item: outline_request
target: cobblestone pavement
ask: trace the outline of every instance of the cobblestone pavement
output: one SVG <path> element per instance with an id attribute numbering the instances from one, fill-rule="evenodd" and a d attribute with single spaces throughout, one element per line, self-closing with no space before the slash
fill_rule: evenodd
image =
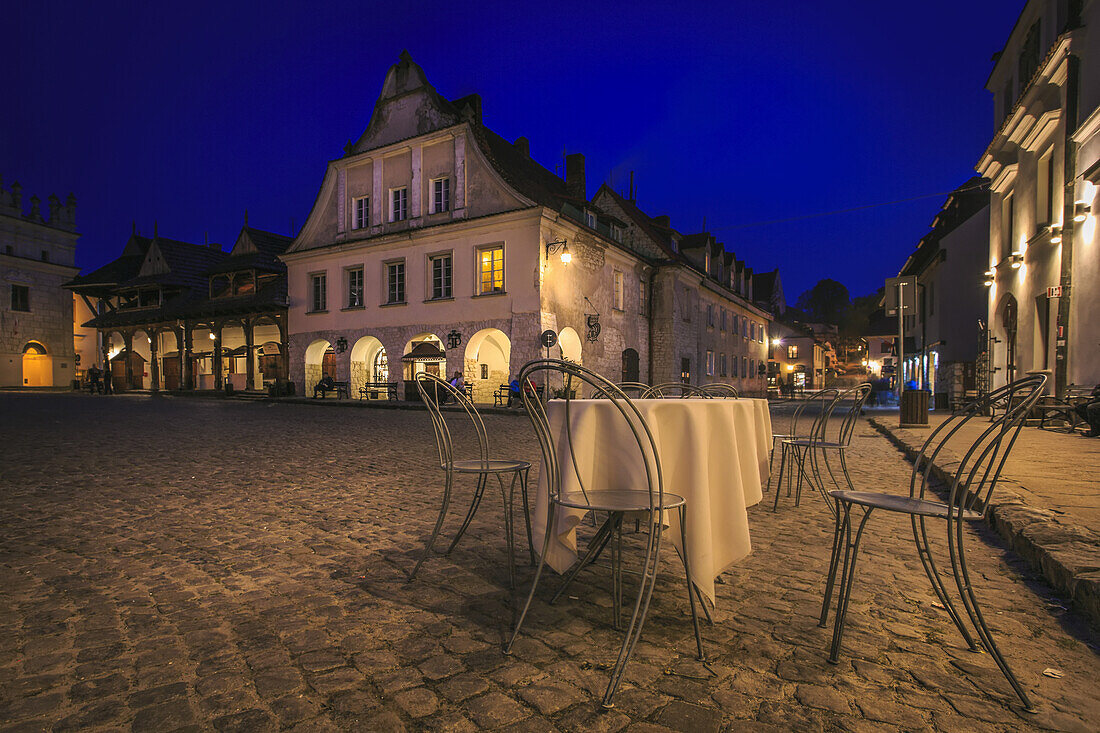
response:
<path id="1" fill-rule="evenodd" d="M 613 711 L 597 707 L 620 639 L 610 627 L 607 568 L 588 570 L 561 603 L 548 607 L 548 583 L 511 658 L 498 649 L 512 621 L 498 499 L 489 500 L 454 555 L 430 559 L 414 584 L 404 580 L 431 525 L 441 486 L 426 413 L 150 397 L 0 394 L 0 726 L 6 730 L 130 729 L 473 730 L 962 730 L 1098 729 L 1098 639 L 985 531 L 970 539 L 971 569 L 1003 649 L 1042 710 L 1036 715 L 1023 714 L 988 655 L 967 652 L 927 586 L 904 520 L 876 515 L 865 544 L 840 665 L 825 662 L 828 633 L 816 626 L 831 537 L 831 520 L 814 494 L 796 509 L 784 498 L 776 515 L 762 505 L 749 511 L 755 552 L 724 575 L 714 624 L 703 628 L 710 669 L 696 662 L 682 580 L 666 557 L 648 623 Z M 910 467 L 882 436 L 862 424 L 850 460 L 856 480 L 863 488 L 902 487 Z M 534 458 L 535 443 L 524 417 L 490 416 L 485 420 L 502 453 Z M 1042 675 L 1047 667 L 1063 671 L 1061 679 Z M 521 565 L 521 590 L 531 572 Z M 471 491 L 460 486 L 460 507 Z"/>

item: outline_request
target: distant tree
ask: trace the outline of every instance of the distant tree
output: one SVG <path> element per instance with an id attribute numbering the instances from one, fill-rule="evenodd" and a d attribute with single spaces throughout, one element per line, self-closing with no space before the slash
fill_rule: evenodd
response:
<path id="1" fill-rule="evenodd" d="M 814 287 L 800 295 L 796 303 L 796 308 L 808 315 L 815 322 L 822 322 L 840 326 L 850 307 L 849 290 L 841 283 L 831 279 L 822 279 Z"/>

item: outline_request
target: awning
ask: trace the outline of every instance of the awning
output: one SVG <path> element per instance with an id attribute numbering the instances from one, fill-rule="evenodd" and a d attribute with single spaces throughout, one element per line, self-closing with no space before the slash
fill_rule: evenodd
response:
<path id="1" fill-rule="evenodd" d="M 407 354 L 401 357 L 401 360 L 407 362 L 424 362 L 445 361 L 445 353 L 433 342 L 424 341 L 418 344 Z"/>
<path id="2" fill-rule="evenodd" d="M 231 350 L 228 354 L 229 356 L 240 357 L 246 356 L 248 352 L 248 348 L 247 345 L 242 345 Z"/>

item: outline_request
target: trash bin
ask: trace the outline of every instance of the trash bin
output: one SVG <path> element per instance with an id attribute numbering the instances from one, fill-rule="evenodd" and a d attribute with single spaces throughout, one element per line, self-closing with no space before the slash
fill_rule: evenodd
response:
<path id="1" fill-rule="evenodd" d="M 900 427 L 925 427 L 929 426 L 928 415 L 930 393 L 925 390 L 904 390 L 901 396 L 900 413 Z"/>

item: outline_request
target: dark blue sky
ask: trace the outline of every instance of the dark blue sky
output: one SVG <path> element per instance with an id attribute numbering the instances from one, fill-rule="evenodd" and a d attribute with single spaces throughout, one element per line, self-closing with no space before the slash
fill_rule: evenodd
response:
<path id="1" fill-rule="evenodd" d="M 363 131 L 387 69 L 406 47 L 443 96 L 482 93 L 485 123 L 508 139 L 527 135 L 535 158 L 553 170 L 565 151 L 585 153 L 590 194 L 608 177 L 621 190 L 634 169 L 640 205 L 652 214 L 669 213 L 680 231 L 698 231 L 703 222 L 756 271 L 780 268 L 789 301 L 824 276 L 842 280 L 856 296 L 872 290 L 897 269 L 926 230 L 943 197 L 762 227 L 751 224 L 949 191 L 965 181 L 993 133 L 992 103 L 983 83 L 1023 4 L 1003 0 L 925 1 L 917 3 L 728 2 L 705 6 L 635 2 L 612 11 L 591 3 L 552 3 L 529 9 L 521 3 L 332 3 L 321 9 L 278 1 L 231 6 L 195 2 L 170 10 L 158 3 L 104 4 L 18 3 L 3 12 L 4 86 L 0 116 L 0 176 L 23 183 L 24 196 L 74 193 L 78 196 L 79 265 L 88 270 L 116 257 L 135 219 L 140 231 L 192 241 L 232 243 L 248 208 L 251 225 L 284 233 L 308 215 L 326 165 Z"/>

